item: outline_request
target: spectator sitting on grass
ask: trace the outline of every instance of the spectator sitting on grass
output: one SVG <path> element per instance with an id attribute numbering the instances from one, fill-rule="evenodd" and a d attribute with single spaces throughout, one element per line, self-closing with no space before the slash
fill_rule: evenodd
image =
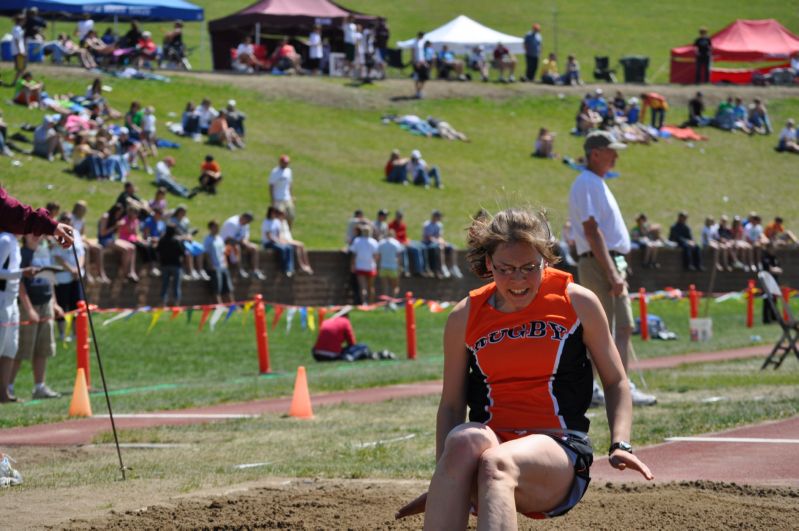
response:
<path id="1" fill-rule="evenodd" d="M 213 290 L 218 304 L 223 304 L 223 296 L 227 296 L 229 302 L 234 302 L 234 289 L 228 265 L 225 242 L 220 235 L 220 228 L 218 222 L 211 220 L 208 224 L 209 234 L 205 238 L 203 247 L 206 255 L 208 256 L 207 264 L 211 277 Z"/>
<path id="2" fill-rule="evenodd" d="M 772 133 L 772 128 L 769 116 L 764 102 L 760 98 L 755 98 L 753 103 L 750 107 L 748 118 L 749 126 L 757 133 L 766 135 Z"/>
<path id="3" fill-rule="evenodd" d="M 195 196 L 197 191 L 190 191 L 184 186 L 175 180 L 171 173 L 171 169 L 176 163 L 174 157 L 168 156 L 156 164 L 155 173 L 155 182 L 157 186 L 162 186 L 172 193 L 185 198 L 191 198 Z"/>
<path id="4" fill-rule="evenodd" d="M 50 162 L 53 162 L 56 154 L 60 155 L 61 159 L 65 161 L 61 135 L 56 131 L 55 127 L 59 122 L 61 118 L 57 115 L 45 115 L 43 122 L 34 130 L 33 154 L 46 159 Z"/>
<path id="5" fill-rule="evenodd" d="M 219 113 L 213 107 L 210 100 L 208 98 L 204 98 L 201 103 L 200 106 L 195 109 L 195 113 L 198 119 L 199 132 L 202 134 L 208 134 L 208 130 L 213 119 L 217 117 Z"/>
<path id="6" fill-rule="evenodd" d="M 152 174 L 153 170 L 148 164 L 146 155 L 139 141 L 130 138 L 128 127 L 121 127 L 118 132 L 118 136 L 116 144 L 117 153 L 121 158 L 123 162 L 123 175 L 120 180 L 125 180 L 131 168 L 138 168 L 138 163 L 141 163 L 141 165 L 148 174 Z"/>
<path id="7" fill-rule="evenodd" d="M 208 130 L 208 143 L 212 145 L 221 145 L 230 150 L 240 149 L 244 149 L 244 143 L 235 131 L 228 125 L 227 118 L 227 113 L 223 109 L 211 123 Z"/>
<path id="8" fill-rule="evenodd" d="M 626 113 L 626 123 L 629 125 L 634 125 L 639 123 L 640 117 L 640 109 L 638 106 L 640 100 L 636 97 L 631 97 L 628 101 L 628 107 Z"/>
<path id="9" fill-rule="evenodd" d="M 243 278 L 249 278 L 250 274 L 243 268 L 242 260 L 244 255 L 248 255 L 251 263 L 252 273 L 258 280 L 265 280 L 265 276 L 258 267 L 259 263 L 259 256 L 258 247 L 250 241 L 250 228 L 249 226 L 253 219 L 253 215 L 247 211 L 241 214 L 232 216 L 225 221 L 221 227 L 220 234 L 226 245 L 226 253 L 228 257 L 228 261 L 231 266 L 236 265 L 238 268 L 239 276 Z"/>
<path id="10" fill-rule="evenodd" d="M 582 104 L 576 120 L 577 124 L 574 134 L 578 135 L 586 135 L 593 130 L 597 129 L 602 122 L 602 118 L 600 114 L 590 108 L 587 102 L 583 102 Z"/>
<path id="11" fill-rule="evenodd" d="M 538 135 L 535 142 L 534 151 L 532 154 L 533 157 L 549 159 L 556 158 L 557 156 L 554 152 L 554 139 L 555 133 L 551 132 L 545 128 L 540 128 Z"/>
<path id="12" fill-rule="evenodd" d="M 170 283 L 173 302 L 174 306 L 179 306 L 181 299 L 182 267 L 182 263 L 184 252 L 184 248 L 181 241 L 177 238 L 175 225 L 167 225 L 162 237 L 157 241 L 157 252 L 162 274 L 161 298 L 163 306 L 167 306 L 169 299 Z"/>
<path id="13" fill-rule="evenodd" d="M 546 59 L 543 60 L 542 65 L 542 75 L 541 80 L 543 84 L 558 85 L 564 84 L 561 78 L 558 67 L 556 55 L 554 52 L 551 52 Z"/>
<path id="14" fill-rule="evenodd" d="M 693 239 L 691 229 L 686 223 L 688 216 L 686 212 L 679 212 L 677 221 L 670 229 L 669 240 L 674 242 L 682 249 L 683 259 L 683 268 L 688 271 L 705 271 L 701 263 L 701 248 Z"/>
<path id="15" fill-rule="evenodd" d="M 379 258 L 379 264 L 378 275 L 381 280 L 381 288 L 384 295 L 388 295 L 396 299 L 400 297 L 399 282 L 399 277 L 402 272 L 402 257 L 403 247 L 396 238 L 396 234 L 393 230 L 389 230 L 387 236 L 379 241 L 377 250 Z M 396 304 L 392 301 L 389 306 L 396 309 Z"/>
<path id="16" fill-rule="evenodd" d="M 274 51 L 271 57 L 272 64 L 279 70 L 285 74 L 299 74 L 300 72 L 302 58 L 296 51 L 295 47 L 289 41 L 289 37 L 283 37 L 281 41 Z"/>
<path id="17" fill-rule="evenodd" d="M 217 192 L 217 187 L 221 182 L 223 177 L 219 164 L 215 161 L 213 156 L 209 154 L 205 158 L 203 163 L 201 166 L 201 174 L 199 177 L 199 185 L 198 190 L 206 192 L 214 196 Z"/>
<path id="18" fill-rule="evenodd" d="M 411 152 L 410 160 L 407 164 L 407 173 L 409 177 L 413 179 L 413 184 L 429 188 L 431 178 L 434 182 L 437 189 L 443 189 L 440 172 L 437 166 L 430 167 L 423 158 L 420 151 L 417 149 Z"/>
<path id="19" fill-rule="evenodd" d="M 741 98 L 736 97 L 734 100 L 733 111 L 733 129 L 743 131 L 744 133 L 751 134 L 754 132 L 748 122 L 748 111 Z"/>
<path id="20" fill-rule="evenodd" d="M 697 92 L 694 97 L 688 102 L 688 109 L 689 115 L 687 121 L 683 123 L 680 127 L 703 127 L 709 125 L 712 120 L 704 116 L 705 106 L 702 92 Z"/>
<path id="21" fill-rule="evenodd" d="M 232 99 L 227 102 L 226 112 L 228 124 L 241 139 L 244 139 L 245 133 L 244 122 L 247 116 L 236 108 L 236 100 Z"/>
<path id="22" fill-rule="evenodd" d="M 799 153 L 799 143 L 797 143 L 797 135 L 794 118 L 790 118 L 786 121 L 786 125 L 780 133 L 777 147 L 775 148 L 777 152 L 784 152 Z"/>
<path id="23" fill-rule="evenodd" d="M 378 243 L 375 239 L 371 237 L 371 229 L 367 224 L 355 226 L 355 236 L 349 247 L 351 255 L 351 272 L 356 275 L 360 295 L 360 299 L 364 305 L 374 300 L 374 280 L 377 273 L 378 247 Z"/>
<path id="24" fill-rule="evenodd" d="M 574 86 L 580 86 L 584 84 L 580 75 L 580 66 L 574 55 L 567 55 L 566 71 L 562 78 L 561 78 L 564 84 Z"/>
<path id="25" fill-rule="evenodd" d="M 407 184 L 407 165 L 409 159 L 401 157 L 399 149 L 393 149 L 387 162 L 384 171 L 386 179 L 389 183 Z"/>
<path id="26" fill-rule="evenodd" d="M 155 192 L 154 197 L 151 201 L 148 202 L 148 206 L 152 212 L 156 209 L 160 209 L 164 213 L 166 213 L 168 208 L 168 204 L 166 196 L 167 192 L 166 188 L 162 187 L 158 187 Z"/>
<path id="27" fill-rule="evenodd" d="M 499 41 L 493 51 L 493 67 L 499 71 L 499 82 L 506 82 L 505 75 L 507 71 L 507 82 L 514 82 L 515 80 L 514 74 L 516 65 L 516 57 Z"/>
<path id="28" fill-rule="evenodd" d="M 30 71 L 25 71 L 20 78 L 16 81 L 13 101 L 18 104 L 28 107 L 29 109 L 38 108 L 44 87 L 43 83 L 35 81 Z"/>

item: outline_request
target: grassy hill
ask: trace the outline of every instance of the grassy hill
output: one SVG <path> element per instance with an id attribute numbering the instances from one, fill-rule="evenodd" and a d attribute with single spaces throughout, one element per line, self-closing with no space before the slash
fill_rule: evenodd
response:
<path id="1" fill-rule="evenodd" d="M 246 209 L 254 211 L 259 222 L 268 202 L 267 174 L 283 151 L 292 155 L 295 174 L 298 220 L 294 235 L 316 249 L 342 246 L 345 223 L 354 208 L 361 207 L 371 216 L 380 208 L 404 208 L 413 236 L 434 207 L 444 211 L 448 238 L 462 244 L 462 228 L 470 215 L 482 207 L 492 210 L 514 204 L 543 205 L 550 209 L 556 229 L 566 217 L 568 188 L 576 173 L 557 161 L 534 160 L 529 156 L 537 129 L 543 125 L 559 133 L 555 147 L 559 153 L 579 156 L 581 140 L 569 134 L 580 93 L 534 95 L 515 87 L 439 83 L 431 87 L 432 98 L 421 101 L 391 101 L 393 96 L 410 92 L 409 83 L 400 80 L 357 89 L 339 80 L 273 77 L 175 76 L 170 84 L 104 78 L 114 89 L 109 100 L 123 112 L 133 98 L 156 106 L 161 136 L 183 143 L 180 151 L 161 150 L 178 158 L 174 172 L 181 182 L 193 186 L 203 155 L 214 153 L 226 177 L 219 196 L 199 196 L 189 202 L 189 216 L 199 228 L 210 218 L 222 219 Z M 782 214 L 790 226 L 797 227 L 799 215 L 795 200 L 796 156 L 773 153 L 776 137 L 752 137 L 704 129 L 710 140 L 705 143 L 662 142 L 651 146 L 633 146 L 623 154 L 617 166 L 623 177 L 609 182 L 629 222 L 642 210 L 654 221 L 670 224 L 679 208 L 689 210 L 691 223 L 698 228 L 705 214 L 743 214 L 754 209 L 767 217 Z M 39 205 L 56 198 L 67 209 L 78 198 L 89 200 L 89 228 L 120 191 L 120 184 L 81 180 L 66 172 L 67 164 L 23 157 L 19 168 L 0 157 L 0 179 L 15 195 Z M 234 97 L 248 116 L 248 149 L 235 152 L 179 139 L 166 132 L 165 122 L 178 119 L 186 100 L 199 101 L 205 95 L 219 105 Z M 386 184 L 382 179 L 382 166 L 394 146 L 406 153 L 417 147 L 428 161 L 441 167 L 446 189 L 430 190 Z M 383 125 L 379 119 L 384 112 L 441 116 L 471 137 L 470 144 L 415 137 L 393 125 Z M 50 93 L 83 92 L 90 79 L 76 69 L 42 70 Z M 776 127 L 790 116 L 799 116 L 799 99 L 770 100 L 770 110 Z M 24 122 L 38 123 L 43 113 L 5 104 L 1 105 L 12 128 Z M 136 170 L 132 177 L 145 197 L 152 197 L 151 176 Z M 674 105 L 667 123 L 684 120 L 684 105 Z M 0 88 L 0 101 L 7 102 L 12 89 Z M 450 91 L 465 91 L 465 96 L 444 98 Z M 639 89 L 620 86 L 628 97 Z M 181 201 L 171 197 L 172 207 Z"/>
<path id="2" fill-rule="evenodd" d="M 799 33 L 799 12 L 793 4 L 776 0 L 760 0 L 756 2 L 717 0 L 671 0 L 667 2 L 604 0 L 572 0 L 565 2 L 554 0 L 537 0 L 504 2 L 500 5 L 478 0 L 407 0 L 400 2 L 389 0 L 346 0 L 340 3 L 349 8 L 367 13 L 386 16 L 392 33 L 391 42 L 411 38 L 420 30 L 429 31 L 462 13 L 500 31 L 522 37 L 534 22 L 541 23 L 545 54 L 555 50 L 563 61 L 568 53 L 574 53 L 586 72 L 591 72 L 594 55 L 608 55 L 615 64 L 620 57 L 627 55 L 643 55 L 651 57 L 647 80 L 656 83 L 668 81 L 669 51 L 672 47 L 692 43 L 700 26 L 706 26 L 713 34 L 737 18 L 775 18 L 793 32 Z M 255 2 L 248 0 L 195 0 L 205 11 L 206 22 L 186 24 L 186 40 L 189 46 L 198 47 L 190 59 L 196 69 L 210 69 L 210 45 L 207 37 L 202 48 L 200 35 L 208 21 L 228 15 Z M 163 34 L 172 24 L 147 24 L 156 37 Z M 73 23 L 57 23 L 57 31 L 73 31 Z M 10 30 L 9 19 L 0 19 L 0 34 Z M 120 32 L 126 31 L 127 24 L 119 23 Z"/>

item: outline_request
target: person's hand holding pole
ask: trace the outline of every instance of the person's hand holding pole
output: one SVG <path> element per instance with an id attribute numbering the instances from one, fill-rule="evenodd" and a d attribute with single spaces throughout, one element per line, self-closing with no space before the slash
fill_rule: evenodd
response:
<path id="1" fill-rule="evenodd" d="M 69 225 L 62 223 L 58 223 L 53 235 L 56 241 L 62 248 L 67 249 L 73 244 L 73 229 Z"/>

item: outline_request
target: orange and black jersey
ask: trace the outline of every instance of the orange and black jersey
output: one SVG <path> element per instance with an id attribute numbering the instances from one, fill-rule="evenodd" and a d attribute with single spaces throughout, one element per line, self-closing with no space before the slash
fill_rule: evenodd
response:
<path id="1" fill-rule="evenodd" d="M 469 366 L 467 400 L 470 421 L 484 423 L 497 432 L 525 432 L 539 430 L 575 430 L 588 433 L 589 421 L 585 415 L 592 397 L 592 369 L 582 335 L 583 330 L 567 293 L 567 285 L 573 281 L 570 274 L 549 267 L 543 271 L 542 283 L 534 300 L 526 309 L 506 314 L 495 309 L 490 302 L 497 288 L 493 282 L 469 293 L 470 305 L 465 347 L 469 350 Z"/>

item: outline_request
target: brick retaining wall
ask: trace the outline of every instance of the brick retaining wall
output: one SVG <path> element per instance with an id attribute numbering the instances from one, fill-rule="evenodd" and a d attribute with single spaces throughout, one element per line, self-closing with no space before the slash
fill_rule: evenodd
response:
<path id="1" fill-rule="evenodd" d="M 310 276 L 298 274 L 289 279 L 280 273 L 276 256 L 272 251 L 261 251 L 261 264 L 267 280 L 234 278 L 236 300 L 245 300 L 260 292 L 267 301 L 288 304 L 320 306 L 352 303 L 353 295 L 347 254 L 337 251 L 309 251 L 310 260 L 316 274 Z M 635 291 L 642 286 L 651 292 L 668 286 L 683 289 L 694 283 L 699 291 L 708 290 L 711 273 L 709 266 L 706 272 L 683 272 L 681 265 L 681 254 L 679 250 L 661 249 L 659 256 L 661 269 L 644 269 L 640 267 L 640 255 L 635 250 L 630 257 L 633 273 L 629 280 L 631 289 Z M 89 301 L 102 307 L 129 307 L 160 304 L 161 279 L 143 276 L 138 284 L 122 280 L 113 280 L 111 284 L 92 284 L 88 286 Z M 400 280 L 401 292 L 412 291 L 415 296 L 429 299 L 455 301 L 463 297 L 470 290 L 483 283 L 468 271 L 464 252 L 458 252 L 458 258 L 465 278 L 443 280 L 414 277 Z M 208 282 L 183 280 L 183 305 L 203 304 L 215 302 Z M 746 287 L 748 279 L 756 278 L 754 273 L 734 272 L 717 272 L 714 291 L 720 292 L 741 290 Z M 784 271 L 780 284 L 799 287 L 799 251 L 793 250 L 778 253 Z M 119 263 L 111 250 L 105 252 L 106 271 L 116 272 Z M 706 252 L 704 263 L 710 265 L 710 255 Z"/>

